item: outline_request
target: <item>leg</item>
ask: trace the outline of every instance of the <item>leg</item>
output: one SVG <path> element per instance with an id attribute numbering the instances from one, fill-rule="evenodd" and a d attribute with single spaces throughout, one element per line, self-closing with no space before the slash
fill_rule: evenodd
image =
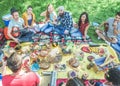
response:
<path id="1" fill-rule="evenodd" d="M 45 33 L 47 34 L 48 33 L 52 32 L 53 28 L 54 27 L 49 27 L 45 29 L 44 32 Z"/>
<path id="2" fill-rule="evenodd" d="M 97 35 L 105 41 L 106 41 L 106 39 L 103 33 L 105 33 L 101 30 L 96 29 L 98 30 L 96 30 Z"/>
<path id="3" fill-rule="evenodd" d="M 43 32 L 48 28 L 49 24 L 48 23 L 46 24 L 42 27 L 41 28 L 42 33 Z"/>
<path id="4" fill-rule="evenodd" d="M 59 25 L 60 26 L 55 26 L 54 32 L 55 30 L 60 36 L 64 36 L 64 28 Z"/>

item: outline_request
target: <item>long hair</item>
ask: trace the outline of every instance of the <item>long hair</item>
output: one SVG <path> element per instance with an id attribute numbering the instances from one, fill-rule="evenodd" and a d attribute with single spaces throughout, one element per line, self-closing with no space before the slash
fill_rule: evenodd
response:
<path id="1" fill-rule="evenodd" d="M 48 4 L 47 9 L 46 16 L 46 20 L 49 20 L 50 12 L 49 14 L 48 7 L 53 4 Z"/>
<path id="2" fill-rule="evenodd" d="M 88 13 L 86 12 L 84 12 L 81 14 L 80 15 L 78 24 L 79 28 L 82 22 L 81 17 L 84 15 L 86 15 L 85 23 L 89 23 Z"/>

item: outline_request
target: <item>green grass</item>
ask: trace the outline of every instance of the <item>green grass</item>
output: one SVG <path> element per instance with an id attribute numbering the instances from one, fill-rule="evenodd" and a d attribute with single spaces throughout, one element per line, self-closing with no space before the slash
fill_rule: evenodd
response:
<path id="1" fill-rule="evenodd" d="M 88 12 L 90 21 L 91 23 L 95 21 L 96 22 L 100 23 L 110 17 L 113 17 L 117 11 L 120 11 L 120 1 L 118 0 L 0 0 L 0 27 L 3 28 L 4 26 L 4 24 L 2 20 L 2 16 L 6 14 L 10 13 L 10 8 L 13 7 L 17 7 L 15 8 L 19 9 L 20 15 L 25 11 L 27 6 L 30 5 L 34 6 L 33 7 L 33 10 L 36 16 L 37 20 L 38 21 L 42 21 L 43 19 L 43 17 L 40 17 L 40 13 L 45 10 L 48 4 L 51 3 L 53 4 L 55 8 L 59 8 L 57 7 L 61 5 L 65 6 L 66 10 L 71 12 L 72 14 L 72 16 L 75 22 L 77 22 L 80 14 L 84 11 Z M 97 39 L 97 35 L 95 33 L 95 28 L 91 27 L 90 27 L 88 31 L 89 36 L 91 37 L 94 42 L 98 42 L 100 43 L 104 41 L 98 40 Z M 57 13 L 57 10 L 56 11 Z"/>

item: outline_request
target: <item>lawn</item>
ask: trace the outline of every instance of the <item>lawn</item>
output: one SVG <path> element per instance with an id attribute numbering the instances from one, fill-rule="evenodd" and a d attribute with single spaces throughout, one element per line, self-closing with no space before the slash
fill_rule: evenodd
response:
<path id="1" fill-rule="evenodd" d="M 38 21 L 42 21 L 43 19 L 43 17 L 40 17 L 40 13 L 45 10 L 48 4 L 51 3 L 53 4 L 55 9 L 56 9 L 56 13 L 57 11 L 58 6 L 62 5 L 65 6 L 66 10 L 72 13 L 72 16 L 75 22 L 77 22 L 79 17 L 81 13 L 85 11 L 88 12 L 91 26 L 89 29 L 88 34 L 92 39 L 94 42 L 98 42 L 100 43 L 104 41 L 100 40 L 97 40 L 97 35 L 95 33 L 95 29 L 96 28 L 92 27 L 92 22 L 96 22 L 100 23 L 104 21 L 108 18 L 110 17 L 114 17 L 115 13 L 119 11 L 120 11 L 120 0 L 0 0 L 0 28 L 3 28 L 4 26 L 4 24 L 2 20 L 2 16 L 6 14 L 10 13 L 10 8 L 13 7 L 17 7 L 15 8 L 19 9 L 20 15 L 25 11 L 27 6 L 30 5 L 34 6 L 33 7 L 33 10 L 36 16 L 37 20 Z"/>

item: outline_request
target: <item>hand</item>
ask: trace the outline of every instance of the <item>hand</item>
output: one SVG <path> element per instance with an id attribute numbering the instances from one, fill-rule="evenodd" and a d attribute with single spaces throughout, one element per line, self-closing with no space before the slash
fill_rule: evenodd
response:
<path id="1" fill-rule="evenodd" d="M 57 25 L 57 22 L 53 21 L 55 22 L 51 22 L 55 25 Z"/>
<path id="2" fill-rule="evenodd" d="M 101 27 L 96 26 L 98 27 L 95 27 L 95 29 L 99 29 Z"/>
<path id="3" fill-rule="evenodd" d="M 20 44 L 19 41 L 19 39 L 15 38 L 14 41 L 19 44 Z"/>
<path id="4" fill-rule="evenodd" d="M 64 34 L 69 34 L 69 32 L 70 31 L 66 30 L 65 29 Z"/>
<path id="5" fill-rule="evenodd" d="M 29 66 L 30 64 L 30 59 L 31 58 L 27 57 L 24 59 L 23 60 L 22 64 L 23 62 L 23 68 L 25 68 L 26 72 L 27 72 L 31 71 Z"/>
<path id="6" fill-rule="evenodd" d="M 73 24 L 73 27 L 78 28 L 78 26 L 75 22 L 75 24 Z"/>
<path id="7" fill-rule="evenodd" d="M 50 20 L 47 20 L 46 23 L 50 22 Z"/>
<path id="8" fill-rule="evenodd" d="M 119 22 L 115 21 L 114 20 L 113 26 L 117 26 L 117 23 Z"/>

